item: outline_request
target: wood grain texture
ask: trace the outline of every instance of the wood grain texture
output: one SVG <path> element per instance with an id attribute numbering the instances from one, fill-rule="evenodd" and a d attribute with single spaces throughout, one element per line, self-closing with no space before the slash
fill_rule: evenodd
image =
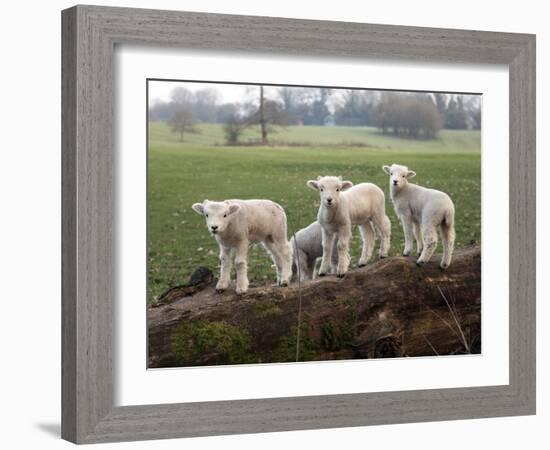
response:
<path id="1" fill-rule="evenodd" d="M 77 358 L 76 311 L 76 301 L 77 297 L 76 284 L 76 270 L 77 266 L 76 249 L 76 212 L 77 208 L 76 197 L 76 93 L 76 63 L 77 59 L 76 46 L 76 39 L 64 38 L 62 44 L 62 159 L 62 406 L 62 436 L 72 441 L 76 441 L 76 362 Z M 62 35 L 76 37 L 76 10 L 72 9 L 63 14 L 62 21 Z"/>
<path id="2" fill-rule="evenodd" d="M 509 284 L 510 306 L 510 385 L 517 389 L 518 398 L 534 413 L 536 404 L 536 346 L 535 341 L 536 331 L 536 201 L 536 118 L 535 39 L 532 39 L 519 53 L 509 65 L 510 79 L 510 156 L 509 164 L 510 176 L 509 195 L 510 199 L 509 246 L 510 255 Z"/>
<path id="3" fill-rule="evenodd" d="M 62 297 L 63 395 L 62 434 L 65 439 L 81 443 L 261 432 L 526 414 L 535 412 L 535 39 L 533 35 L 380 25 L 85 6 L 77 6 L 63 12 L 62 28 L 63 136 L 62 140 L 63 202 L 63 282 Z M 218 50 L 261 53 L 281 57 L 297 55 L 304 58 L 315 56 L 358 59 L 371 58 L 458 63 L 507 64 L 510 75 L 510 384 L 505 386 L 234 401 L 113 407 L 113 377 L 112 360 L 114 297 L 113 223 L 115 200 L 113 166 L 115 160 L 113 110 L 113 53 L 116 44 L 142 44 L 202 50 Z"/>

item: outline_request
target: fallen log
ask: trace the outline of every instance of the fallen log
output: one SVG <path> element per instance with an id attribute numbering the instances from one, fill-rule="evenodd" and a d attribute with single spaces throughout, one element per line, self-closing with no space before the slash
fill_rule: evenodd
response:
<path id="1" fill-rule="evenodd" d="M 328 360 L 345 359 L 446 355 L 481 352 L 481 259 L 479 246 L 456 251 L 451 267 L 444 272 L 438 267 L 439 257 L 435 256 L 429 264 L 419 268 L 412 257 L 391 257 L 351 271 L 343 278 L 329 276 L 283 288 L 268 286 L 251 287 L 245 295 L 236 295 L 232 289 L 220 294 L 215 291 L 215 280 L 201 268 L 201 283 L 190 286 L 172 288 L 161 304 L 149 307 L 147 312 L 148 332 L 148 364 L 149 368 L 224 364 Z M 297 321 L 301 304 L 300 327 Z"/>

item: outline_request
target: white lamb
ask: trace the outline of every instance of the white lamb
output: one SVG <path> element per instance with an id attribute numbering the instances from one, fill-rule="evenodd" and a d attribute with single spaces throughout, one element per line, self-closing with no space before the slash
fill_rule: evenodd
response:
<path id="1" fill-rule="evenodd" d="M 323 256 L 322 239 L 322 229 L 319 221 L 314 221 L 313 223 L 295 233 L 290 242 L 294 256 L 294 260 L 292 266 L 293 277 L 299 278 L 301 282 L 313 279 L 314 271 L 317 259 Z M 337 264 L 337 254 L 335 250 L 337 240 L 336 238 L 333 247 L 332 258 L 331 262 L 334 270 Z"/>
<path id="2" fill-rule="evenodd" d="M 281 286 L 287 286 L 291 278 L 292 252 L 287 237 L 287 220 L 286 215 L 282 207 L 276 203 L 269 200 L 229 200 L 218 202 L 206 200 L 202 203 L 196 203 L 192 205 L 193 210 L 205 217 L 208 230 L 214 237 L 218 243 L 220 250 L 221 273 L 216 287 L 217 291 L 221 292 L 229 287 L 231 279 L 231 260 L 230 253 L 231 249 L 235 249 L 236 283 L 236 293 L 241 294 L 247 292 L 249 283 L 247 275 L 247 256 L 249 244 L 261 242 L 271 256 L 275 264 L 277 272 L 277 283 Z"/>
<path id="3" fill-rule="evenodd" d="M 306 182 L 308 187 L 319 191 L 321 200 L 317 218 L 322 228 L 322 240 L 323 254 L 319 276 L 325 276 L 330 269 L 334 239 L 337 239 L 338 263 L 336 270 L 337 276 L 342 277 L 347 271 L 350 263 L 349 248 L 353 225 L 359 226 L 362 242 L 362 250 L 358 265 L 363 267 L 370 260 L 374 248 L 375 232 L 371 223 L 378 229 L 381 236 L 380 257 L 386 257 L 389 249 L 391 228 L 391 224 L 385 213 L 385 197 L 383 191 L 376 185 L 369 183 L 362 183 L 355 186 L 349 181 L 342 181 L 342 177 L 326 176 Z"/>
<path id="4" fill-rule="evenodd" d="M 390 191 L 395 210 L 402 224 L 405 238 L 405 246 L 403 255 L 407 256 L 411 253 L 413 245 L 412 236 L 416 239 L 419 256 L 416 263 L 420 265 L 427 263 L 431 258 L 437 246 L 437 228 L 440 228 L 443 245 L 443 255 L 440 265 L 442 269 L 448 268 L 451 262 L 455 239 L 454 218 L 455 209 L 452 200 L 446 193 L 436 190 L 409 183 L 408 179 L 414 177 L 416 173 L 401 165 L 394 164 L 390 166 L 384 165 L 383 169 L 390 177 Z"/>

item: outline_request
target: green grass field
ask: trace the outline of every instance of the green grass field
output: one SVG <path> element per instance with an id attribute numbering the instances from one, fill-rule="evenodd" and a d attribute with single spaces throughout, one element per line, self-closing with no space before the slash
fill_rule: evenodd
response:
<path id="1" fill-rule="evenodd" d="M 268 198 L 282 205 L 286 210 L 290 234 L 315 220 L 318 207 L 318 194 L 306 187 L 306 181 L 319 175 L 341 175 L 355 183 L 372 182 L 385 189 L 387 203 L 386 211 L 392 223 L 391 255 L 400 254 L 403 248 L 403 232 L 392 206 L 388 191 L 389 180 L 380 167 L 384 164 L 401 163 L 418 172 L 412 182 L 446 191 L 454 201 L 456 209 L 456 249 L 480 240 L 481 188 L 481 140 L 479 131 L 442 131 L 437 139 L 429 141 L 411 140 L 382 136 L 374 128 L 358 127 L 288 127 L 270 135 L 272 146 L 224 146 L 222 127 L 218 125 L 200 125 L 201 134 L 186 134 L 184 143 L 163 123 L 150 122 L 149 127 L 148 160 L 148 297 L 152 302 L 165 290 L 175 285 L 186 283 L 196 266 L 205 265 L 218 271 L 218 246 L 207 230 L 204 219 L 191 210 L 191 205 L 204 199 L 219 200 L 234 198 Z M 249 276 L 251 283 L 273 282 L 275 275 L 271 260 L 261 246 L 253 245 L 249 253 Z M 356 229 L 351 247 L 352 264 L 356 264 L 360 249 L 359 235 Z M 258 130 L 248 129 L 242 142 L 256 141 L 259 136 Z"/>

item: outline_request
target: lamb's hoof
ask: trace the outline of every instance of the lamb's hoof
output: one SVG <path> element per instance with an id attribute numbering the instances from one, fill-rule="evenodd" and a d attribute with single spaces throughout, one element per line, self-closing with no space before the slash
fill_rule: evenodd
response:
<path id="1" fill-rule="evenodd" d="M 416 265 L 420 267 L 425 265 L 428 262 L 424 261 L 418 261 L 417 259 L 416 264 Z"/>
<path id="2" fill-rule="evenodd" d="M 280 282 L 279 285 L 279 287 L 288 287 L 288 285 L 289 283 L 285 281 L 284 282 Z"/>
<path id="3" fill-rule="evenodd" d="M 358 263 L 358 268 L 361 268 L 367 266 L 367 263 Z"/>
<path id="4" fill-rule="evenodd" d="M 241 295 L 245 294 L 247 291 L 247 289 L 236 289 L 236 294 L 240 296 Z"/>
<path id="5" fill-rule="evenodd" d="M 347 273 L 338 273 L 335 275 L 339 278 L 344 278 L 346 274 Z"/>
<path id="6" fill-rule="evenodd" d="M 379 259 L 384 259 L 388 257 L 388 255 L 379 255 Z"/>
<path id="7" fill-rule="evenodd" d="M 321 277 L 325 277 L 326 275 L 326 273 L 319 273 L 318 276 Z"/>
<path id="8" fill-rule="evenodd" d="M 449 264 L 441 263 L 440 265 L 440 269 L 445 270 L 449 267 Z"/>
<path id="9" fill-rule="evenodd" d="M 403 251 L 402 256 L 406 257 L 410 256 L 410 252 L 404 252 Z"/>
<path id="10" fill-rule="evenodd" d="M 215 292 L 218 294 L 220 294 L 224 293 L 226 289 L 224 288 L 216 288 Z"/>

